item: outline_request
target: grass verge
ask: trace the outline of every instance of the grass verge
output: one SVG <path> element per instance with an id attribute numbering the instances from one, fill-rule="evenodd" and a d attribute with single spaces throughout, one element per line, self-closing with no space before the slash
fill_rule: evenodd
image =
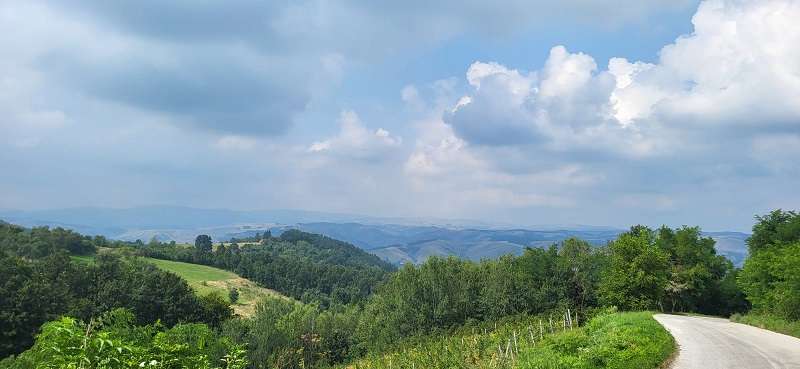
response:
<path id="1" fill-rule="evenodd" d="M 591 320 L 586 326 L 579 330 L 569 331 L 556 335 L 545 341 L 540 345 L 522 353 L 519 359 L 519 368 L 587 368 L 642 369 L 659 368 L 672 354 L 675 349 L 674 339 L 652 316 L 651 312 L 626 312 L 602 315 Z"/>
<path id="2" fill-rule="evenodd" d="M 750 313 L 745 315 L 735 314 L 729 320 L 736 322 L 746 324 L 784 334 L 800 338 L 800 321 L 791 321 L 775 316 L 764 314 Z"/>
<path id="3" fill-rule="evenodd" d="M 484 325 L 476 328 L 466 327 L 451 333 L 415 338 L 401 344 L 391 353 L 373 354 L 343 367 L 349 369 L 392 369 L 441 368 L 492 369 L 520 368 L 545 369 L 576 368 L 657 369 L 671 356 L 675 349 L 674 338 L 647 312 L 628 312 L 624 313 L 607 313 L 593 318 L 584 327 L 550 333 L 548 316 L 517 317 L 499 322 L 496 326 Z M 539 324 L 543 321 L 543 330 Z"/>

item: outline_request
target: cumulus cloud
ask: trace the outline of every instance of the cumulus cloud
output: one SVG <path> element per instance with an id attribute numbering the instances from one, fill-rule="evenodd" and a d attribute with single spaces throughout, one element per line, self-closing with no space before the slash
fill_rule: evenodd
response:
<path id="1" fill-rule="evenodd" d="M 320 141 L 312 143 L 308 148 L 308 152 L 315 153 L 327 153 L 361 159 L 378 159 L 390 149 L 399 147 L 402 142 L 402 138 L 398 136 L 394 136 L 388 131 L 382 128 L 372 131 L 365 127 L 356 113 L 350 110 L 346 110 L 341 112 L 339 119 L 340 131 L 336 136 Z"/>
<path id="2" fill-rule="evenodd" d="M 592 146 L 634 155 L 674 153 L 673 145 L 704 144 L 705 134 L 717 134 L 729 130 L 723 134 L 748 136 L 761 131 L 796 131 L 800 108 L 800 53 L 794 45 L 800 43 L 800 28 L 788 25 L 800 14 L 800 3 L 781 1 L 747 2 L 712 0 L 701 4 L 693 20 L 695 31 L 662 48 L 658 63 L 631 62 L 621 57 L 609 60 L 607 69 L 599 70 L 593 57 L 580 53 L 569 53 L 564 46 L 554 46 L 542 70 L 530 72 L 513 70 L 496 63 L 475 62 L 467 71 L 466 78 L 473 89 L 446 117 L 458 135 L 471 143 L 482 145 L 528 144 L 553 151 L 574 150 Z M 699 137 L 683 143 L 673 139 Z"/>
<path id="3" fill-rule="evenodd" d="M 663 47 L 656 63 L 613 58 L 603 67 L 591 56 L 559 46 L 553 47 L 542 69 L 528 71 L 511 68 L 496 62 L 474 62 L 466 71 L 467 92 L 441 109 L 441 122 L 427 125 L 421 132 L 440 138 L 436 141 L 419 143 L 406 164 L 406 171 L 418 181 L 444 173 L 469 172 L 469 179 L 450 174 L 436 177 L 473 194 L 486 193 L 486 197 L 548 207 L 576 207 L 585 202 L 604 203 L 610 209 L 645 209 L 670 213 L 699 200 L 693 197 L 711 190 L 722 197 L 746 191 L 740 184 L 771 180 L 778 187 L 789 186 L 798 170 L 795 153 L 800 146 L 797 135 L 800 130 L 800 56 L 800 28 L 792 21 L 800 16 L 800 4 L 792 1 L 746 1 L 710 0 L 702 3 L 692 19 L 694 31 Z M 494 185 L 479 180 L 488 177 Z M 430 180 L 418 188 L 432 185 Z"/>

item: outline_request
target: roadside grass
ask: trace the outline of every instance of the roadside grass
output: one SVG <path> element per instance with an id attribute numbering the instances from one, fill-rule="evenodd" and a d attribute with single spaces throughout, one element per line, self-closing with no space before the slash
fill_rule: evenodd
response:
<path id="1" fill-rule="evenodd" d="M 652 312 L 625 312 L 598 316 L 590 321 L 586 326 L 579 330 L 569 331 L 556 335 L 545 341 L 540 345 L 524 352 L 520 356 L 520 368 L 545 368 L 549 369 L 584 368 L 644 369 L 659 368 L 672 354 L 675 349 L 674 339 L 652 316 Z"/>
<path id="2" fill-rule="evenodd" d="M 229 302 L 229 290 L 233 288 L 237 289 L 239 293 L 239 298 L 236 304 L 231 304 L 235 314 L 246 317 L 251 316 L 255 313 L 257 303 L 266 298 L 271 297 L 288 298 L 276 291 L 259 286 L 254 282 L 240 277 L 235 273 L 212 267 L 203 265 L 172 261 L 143 257 L 139 258 L 153 264 L 160 269 L 174 273 L 186 280 L 195 293 L 200 296 L 212 293 L 218 293 Z M 94 256 L 78 256 L 74 255 L 70 257 L 80 263 L 94 263 Z"/>
<path id="3" fill-rule="evenodd" d="M 735 314 L 731 316 L 730 320 L 734 322 L 746 324 L 784 334 L 800 338 L 800 321 L 791 321 L 771 315 L 754 313 L 749 313 L 745 315 Z"/>
<path id="4" fill-rule="evenodd" d="M 526 316 L 506 319 L 493 326 L 466 327 L 450 333 L 414 338 L 401 344 L 391 353 L 373 354 L 342 367 L 349 369 L 414 369 L 421 368 L 503 369 L 518 368 L 544 369 L 577 368 L 652 369 L 659 368 L 672 354 L 675 349 L 674 339 L 652 316 L 651 312 L 615 312 L 600 315 L 592 319 L 583 327 L 550 332 L 548 316 Z"/>

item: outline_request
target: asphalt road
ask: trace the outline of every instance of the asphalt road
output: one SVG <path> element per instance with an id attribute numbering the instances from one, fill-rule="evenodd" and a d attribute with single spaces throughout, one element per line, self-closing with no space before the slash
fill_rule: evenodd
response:
<path id="1" fill-rule="evenodd" d="M 719 318 L 679 316 L 675 315 L 658 314 L 654 316 L 674 337 L 679 347 L 679 353 L 671 369 L 739 369 L 800 368 L 800 339 Z"/>

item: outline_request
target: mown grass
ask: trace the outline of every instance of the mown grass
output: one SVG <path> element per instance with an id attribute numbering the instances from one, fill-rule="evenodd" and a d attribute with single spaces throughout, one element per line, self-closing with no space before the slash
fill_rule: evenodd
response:
<path id="1" fill-rule="evenodd" d="M 784 334 L 800 338 L 800 321 L 791 321 L 771 315 L 754 313 L 750 313 L 745 315 L 735 314 L 729 320 L 736 322 L 746 324 Z"/>
<path id="2" fill-rule="evenodd" d="M 92 255 L 70 255 L 70 258 L 80 263 L 86 264 L 90 264 L 94 262 L 94 256 Z"/>
<path id="3" fill-rule="evenodd" d="M 370 355 L 344 367 L 348 369 L 382 369 L 453 368 L 476 369 L 532 368 L 539 369 L 582 368 L 646 369 L 657 368 L 671 355 L 675 348 L 674 340 L 668 332 L 652 318 L 652 312 L 632 312 L 628 313 L 608 313 L 595 317 L 585 327 L 550 332 L 548 317 L 519 317 L 499 323 L 496 328 L 469 328 L 449 334 L 434 335 L 415 339 L 400 345 L 395 352 Z"/>
<path id="4" fill-rule="evenodd" d="M 251 281 L 240 277 L 234 273 L 213 267 L 195 264 L 142 257 L 142 259 L 154 264 L 161 269 L 172 272 L 184 278 L 193 289 L 200 295 L 212 293 L 220 293 L 226 300 L 230 289 L 235 288 L 239 291 L 239 299 L 233 306 L 235 313 L 242 316 L 250 316 L 254 314 L 257 303 L 266 297 L 285 297 L 276 291 L 262 287 Z"/>

